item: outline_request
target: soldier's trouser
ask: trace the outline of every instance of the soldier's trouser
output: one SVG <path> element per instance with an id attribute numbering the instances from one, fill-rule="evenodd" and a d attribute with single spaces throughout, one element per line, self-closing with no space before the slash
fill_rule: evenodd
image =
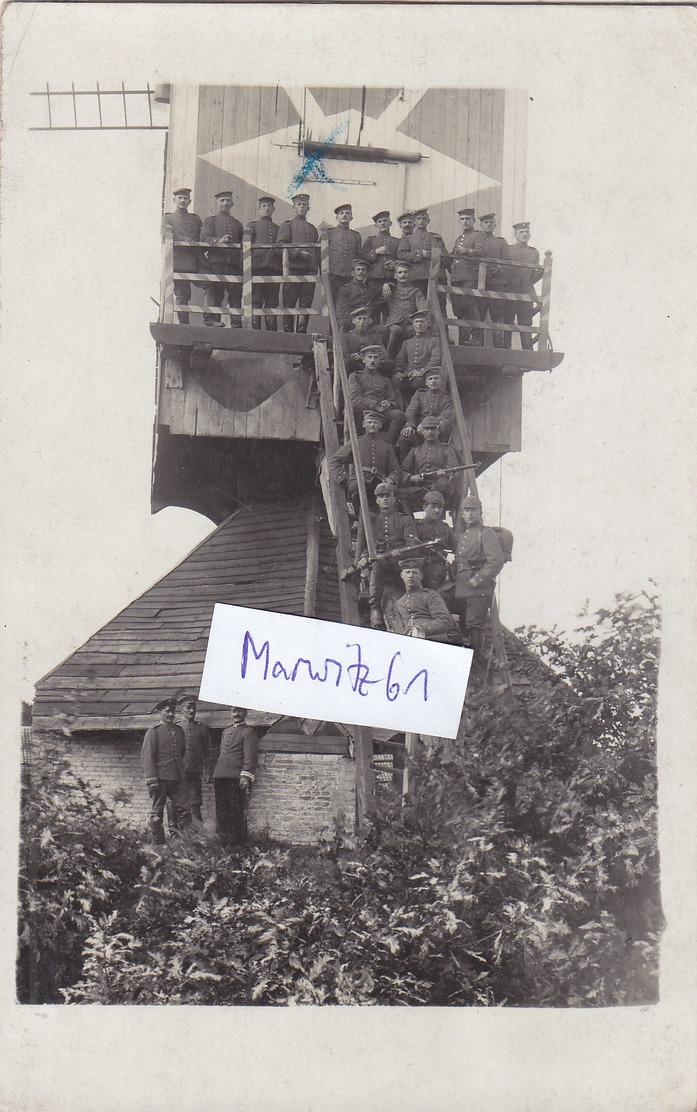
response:
<path id="1" fill-rule="evenodd" d="M 428 589 L 438 590 L 445 584 L 447 577 L 447 565 L 445 561 L 437 557 L 427 557 L 424 562 L 423 569 L 423 586 Z"/>
<path id="2" fill-rule="evenodd" d="M 512 325 L 516 323 L 516 318 L 519 325 L 532 327 L 534 308 L 531 303 L 510 301 L 512 302 L 503 302 L 503 322 Z M 531 333 L 519 333 L 522 350 L 533 350 L 533 338 Z M 504 334 L 504 348 L 511 348 L 512 333 L 508 332 Z"/>
<path id="3" fill-rule="evenodd" d="M 483 307 L 481 314 L 481 319 L 485 321 L 485 315 L 488 310 L 490 318 L 492 324 L 497 323 L 503 323 L 503 305 L 506 303 L 497 299 L 485 298 L 487 299 L 481 299 Z M 503 333 L 498 330 L 493 330 L 493 346 L 499 348 L 503 347 Z"/>
<path id="4" fill-rule="evenodd" d="M 213 779 L 214 786 L 216 817 L 216 831 L 224 844 L 241 844 L 245 839 L 244 818 L 245 794 L 240 785 L 240 780 L 228 777 Z"/>
<path id="5" fill-rule="evenodd" d="M 227 293 L 228 304 L 230 309 L 241 309 L 242 293 L 242 284 L 210 283 L 205 286 L 204 299 L 204 305 L 206 309 L 219 309 L 222 305 L 225 294 Z M 221 314 L 217 313 L 205 312 L 204 317 L 204 322 L 222 320 Z M 231 321 L 231 328 L 242 328 L 242 316 L 232 316 Z"/>
<path id="6" fill-rule="evenodd" d="M 164 810 L 168 799 L 172 801 L 177 813 L 181 827 L 186 829 L 191 823 L 191 801 L 190 786 L 186 780 L 158 780 L 157 784 L 150 785 L 149 790 L 151 801 L 151 807 L 149 819 L 153 844 L 165 844 L 163 819 Z"/>
<path id="7" fill-rule="evenodd" d="M 350 281 L 350 276 L 345 276 L 333 274 L 329 274 L 329 280 L 330 288 L 333 300 L 335 304 L 339 290 Z"/>
<path id="8" fill-rule="evenodd" d="M 482 299 L 467 296 L 465 292 L 469 287 L 463 285 L 451 290 L 451 298 L 453 311 L 456 318 L 460 319 L 479 320 L 483 319 L 480 309 L 480 300 L 484 308 L 484 303 Z M 471 341 L 481 345 L 482 339 L 482 330 L 465 326 L 459 326 L 459 343 L 463 345 Z"/>
<path id="9" fill-rule="evenodd" d="M 202 776 L 193 772 L 186 772 L 186 779 L 189 786 L 191 813 L 192 817 L 199 822 L 202 822 Z M 166 808 L 168 821 L 170 829 L 179 830 L 181 825 L 177 808 L 171 799 L 168 799 Z"/>
<path id="10" fill-rule="evenodd" d="M 454 599 L 450 607 L 459 614 L 459 624 L 464 637 L 468 639 L 475 654 L 475 660 L 479 665 L 487 626 L 487 619 L 492 600 L 492 595 L 476 596 Z"/>
<path id="11" fill-rule="evenodd" d="M 187 280 L 174 280 L 173 285 L 175 300 L 177 306 L 188 307 L 191 299 L 191 282 Z M 178 312 L 178 324 L 189 324 L 189 316 L 188 312 Z"/>
<path id="12" fill-rule="evenodd" d="M 393 323 L 386 326 L 388 334 L 387 353 L 390 358 L 394 358 L 401 348 L 406 338 L 414 334 L 413 325 L 405 320 L 400 323 Z"/>
<path id="13" fill-rule="evenodd" d="M 375 562 L 370 569 L 369 586 L 369 606 L 381 607 L 383 591 L 386 585 L 390 582 L 401 589 L 402 585 L 398 561 L 389 557 Z"/>
<path id="14" fill-rule="evenodd" d="M 374 493 L 374 489 L 378 482 L 386 481 L 382 477 L 366 474 L 364 477 L 369 506 L 373 509 L 377 509 Z M 358 484 L 356 478 L 352 477 L 347 480 L 346 487 L 346 491 L 347 497 L 353 502 L 357 515 L 360 508 L 358 493 Z"/>
<path id="15" fill-rule="evenodd" d="M 452 509 L 461 496 L 462 479 L 460 475 L 449 477 L 445 476 L 438 478 L 426 480 L 418 485 L 412 484 L 400 488 L 400 497 L 406 501 L 411 510 L 418 510 L 423 508 L 423 496 L 430 491 L 437 491 L 443 495 L 446 508 Z"/>
<path id="16" fill-rule="evenodd" d="M 312 307 L 315 288 L 315 283 L 300 282 L 302 283 L 284 284 L 282 297 L 284 308 L 291 308 L 308 309 Z M 295 331 L 301 334 L 307 333 L 308 316 L 298 315 L 284 318 L 284 331 L 291 333 Z"/>
<path id="17" fill-rule="evenodd" d="M 252 305 L 253 309 L 278 308 L 279 303 L 280 287 L 279 283 L 254 283 L 252 287 Z M 266 331 L 277 331 L 277 318 L 273 316 L 265 316 Z M 261 329 L 261 317 L 254 316 L 252 327 L 256 329 Z"/>

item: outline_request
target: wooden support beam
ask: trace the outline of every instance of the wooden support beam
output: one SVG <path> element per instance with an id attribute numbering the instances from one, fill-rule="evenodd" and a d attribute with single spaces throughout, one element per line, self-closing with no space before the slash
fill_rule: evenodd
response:
<path id="1" fill-rule="evenodd" d="M 547 250 L 545 254 L 541 290 L 540 327 L 538 345 L 540 352 L 544 352 L 549 347 L 549 324 L 552 277 L 552 252 Z"/>
<path id="2" fill-rule="evenodd" d="M 319 507 L 316 495 L 313 495 L 308 506 L 307 521 L 308 528 L 306 554 L 306 573 L 303 614 L 307 617 L 314 617 L 316 613 L 316 604 L 317 584 L 319 568 L 320 520 L 318 512 Z"/>
<path id="3" fill-rule="evenodd" d="M 419 734 L 409 732 L 405 734 L 405 760 L 403 776 L 402 801 L 403 805 L 406 803 L 407 797 L 414 784 L 414 771 L 413 767 L 419 740 Z"/>

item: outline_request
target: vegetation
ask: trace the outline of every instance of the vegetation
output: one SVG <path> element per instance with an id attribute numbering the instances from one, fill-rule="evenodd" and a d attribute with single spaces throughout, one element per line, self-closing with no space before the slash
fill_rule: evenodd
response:
<path id="1" fill-rule="evenodd" d="M 304 850 L 257 846 L 230 855 L 203 834 L 158 854 L 72 778 L 64 763 L 47 760 L 33 771 L 24 806 L 24 855 L 20 884 L 19 996 L 22 1001 L 125 1003 L 601 1006 L 655 1002 L 657 995 L 658 942 L 661 926 L 656 829 L 655 723 L 658 656 L 658 609 L 654 596 L 619 597 L 613 610 L 602 611 L 571 640 L 537 630 L 527 631 L 530 689 L 515 705 L 507 705 L 490 689 L 469 701 L 459 744 L 421 755 L 409 806 L 395 799 L 356 844 Z"/>

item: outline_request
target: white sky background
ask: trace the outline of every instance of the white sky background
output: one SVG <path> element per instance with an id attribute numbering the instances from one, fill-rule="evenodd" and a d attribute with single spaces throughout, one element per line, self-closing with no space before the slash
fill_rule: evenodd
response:
<path id="1" fill-rule="evenodd" d="M 163 133 L 32 133 L 26 129 L 37 110 L 28 93 L 39 88 L 151 82 L 499 86 L 529 89 L 527 208 L 536 247 L 555 251 L 551 336 L 566 358 L 554 374 L 526 376 L 522 454 L 509 456 L 503 465 L 502 521 L 515 532 L 514 560 L 502 576 L 502 615 L 507 624 L 571 625 L 587 598 L 593 608 L 609 603 L 616 591 L 642 588 L 653 575 L 665 586 L 669 617 L 681 610 L 694 520 L 693 490 L 695 182 L 695 11 L 688 9 L 414 8 L 219 8 L 207 5 L 14 5 L 4 11 L 3 278 L 2 471 L 4 661 L 13 746 L 20 698 L 31 698 L 33 683 L 180 560 L 211 528 L 209 521 L 182 509 L 150 516 L 149 499 L 156 349 L 148 330 L 159 288 L 159 230 Z M 634 1060 L 635 1099 L 629 1104 L 615 1055 L 617 1016 L 600 1029 L 592 1016 L 566 1016 L 564 1044 L 551 1014 L 540 1018 L 539 1039 L 523 1039 L 515 1015 L 496 1015 L 496 1053 L 504 1056 L 479 1089 L 477 1108 L 540 1109 L 681 1109 L 695 1104 L 652 1072 L 655 1041 L 669 1039 L 670 1023 L 643 1010 L 621 1020 Z M 406 1018 L 400 1029 L 429 1080 L 429 1098 L 387 1084 L 400 1060 L 384 1042 L 374 1108 L 460 1109 L 465 1088 L 449 1082 L 441 1023 L 420 1031 L 417 1047 Z M 523 1097 L 529 1053 L 542 1039 L 550 1050 L 540 1071 L 551 1094 L 579 1067 L 572 1098 L 556 1104 Z M 324 1088 L 317 1080 L 306 1108 L 348 1109 L 356 1071 L 337 1060 Z M 82 1060 L 84 1097 L 97 1090 L 99 1053 L 112 1054 L 122 1034 L 115 1008 L 90 1033 L 98 1064 Z M 572 1051 L 576 1037 L 589 1039 L 607 1100 L 600 1102 L 590 1074 Z M 64 1087 L 26 1107 L 78 1108 L 69 1078 Z M 481 484 L 489 521 L 498 519 L 499 467 Z M 166 1098 L 171 1109 L 196 1107 L 200 1091 L 183 1084 Z M 137 1075 L 118 1049 L 124 1089 L 101 1108 L 119 1108 Z M 372 1021 L 364 1012 L 352 1046 L 365 1049 Z M 87 1012 L 70 1009 L 71 1030 L 86 1032 Z M 290 1056 L 287 1093 L 304 1092 Z M 515 1071 L 514 1097 L 499 1097 L 508 1069 Z M 486 1039 L 493 1016 L 485 1016 L 476 1034 Z M 465 1021 L 448 1014 L 448 1035 Z M 271 1097 L 254 1108 L 281 1107 Z M 456 228 L 439 228 L 449 244 Z M 61 1033 L 51 1020 L 55 1051 Z"/>

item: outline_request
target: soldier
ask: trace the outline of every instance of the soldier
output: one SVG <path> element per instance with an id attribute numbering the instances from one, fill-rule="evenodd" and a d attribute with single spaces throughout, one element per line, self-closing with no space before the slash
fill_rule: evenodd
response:
<path id="1" fill-rule="evenodd" d="M 405 594 L 395 601 L 395 607 L 401 619 L 406 635 L 446 643 L 461 643 L 456 624 L 442 597 L 437 591 L 426 588 L 422 583 L 422 560 L 406 558 L 399 562 L 400 573 L 405 589 Z"/>
<path id="2" fill-rule="evenodd" d="M 500 573 L 506 559 L 495 531 L 484 526 L 482 522 L 482 508 L 480 500 L 475 496 L 468 496 L 462 500 L 460 508 L 465 529 L 460 538 L 456 555 L 456 572 L 455 595 L 451 605 L 460 615 L 460 627 L 474 653 L 474 665 L 481 667 L 488 613 L 492 602 L 496 576 Z"/>
<path id="3" fill-rule="evenodd" d="M 441 235 L 428 231 L 429 213 L 425 207 L 414 211 L 415 229 L 410 235 L 400 241 L 398 252 L 398 260 L 412 263 L 411 282 L 421 290 L 423 296 L 427 293 L 432 254 L 436 244 L 440 245 L 444 260 L 446 256 L 445 247 Z M 439 293 L 438 298 L 442 311 L 445 307 L 444 295 Z M 439 271 L 438 279 L 440 283 L 446 279 L 442 266 Z"/>
<path id="4" fill-rule="evenodd" d="M 222 731 L 220 754 L 213 773 L 216 815 L 216 830 L 223 844 L 239 844 L 245 840 L 244 819 L 245 804 L 254 781 L 257 764 L 258 734 L 255 729 L 246 724 L 247 709 L 239 707 L 231 707 L 231 724 Z"/>
<path id="5" fill-rule="evenodd" d="M 461 489 L 461 473 L 435 474 L 425 479 L 424 474 L 432 472 L 443 472 L 450 468 L 461 467 L 461 462 L 454 447 L 439 442 L 438 433 L 440 422 L 438 417 L 424 417 L 418 427 L 418 431 L 423 438 L 424 443 L 411 449 L 403 461 L 403 469 L 407 477 L 407 485 L 401 492 L 411 508 L 420 506 L 426 490 L 437 490 L 442 493 L 447 507 L 452 507 L 459 497 Z"/>
<path id="6" fill-rule="evenodd" d="M 336 226 L 328 230 L 328 258 L 329 280 L 332 297 L 336 305 L 339 289 L 350 280 L 352 263 L 357 258 L 362 258 L 362 246 L 360 234 L 349 227 L 353 216 L 351 204 L 343 204 L 334 209 L 337 221 Z"/>
<path id="7" fill-rule="evenodd" d="M 418 310 L 428 309 L 426 299 L 418 287 L 411 283 L 410 278 L 411 265 L 405 261 L 397 260 L 394 271 L 394 282 L 391 282 L 391 294 L 387 300 L 385 324 L 389 337 L 387 351 L 389 356 L 393 357 L 397 354 L 405 339 L 413 334 L 413 327 L 410 317 Z"/>
<path id="8" fill-rule="evenodd" d="M 362 250 L 364 258 L 369 262 L 368 284 L 374 294 L 374 300 L 378 301 L 388 296 L 384 289 L 386 281 L 393 276 L 394 266 L 396 261 L 399 239 L 390 234 L 391 222 L 389 210 L 381 210 L 372 217 L 377 233 L 367 237 L 363 244 Z"/>
<path id="9" fill-rule="evenodd" d="M 173 191 L 175 211 L 162 215 L 161 230 L 163 236 L 166 229 L 172 229 L 174 242 L 173 255 L 173 271 L 189 273 L 200 271 L 199 258 L 200 252 L 177 245 L 199 243 L 202 222 L 199 216 L 187 211 L 191 201 L 191 188 L 182 187 Z M 188 309 L 191 298 L 191 280 L 174 279 L 173 284 L 176 305 Z M 189 324 L 189 313 L 185 311 L 177 314 L 179 324 Z"/>
<path id="10" fill-rule="evenodd" d="M 425 386 L 425 373 L 428 368 L 441 366 L 441 350 L 440 339 L 430 332 L 430 313 L 426 310 L 420 310 L 410 315 L 410 319 L 414 332 L 413 336 L 405 340 L 396 358 L 397 373 L 396 378 L 403 392 L 410 393 Z"/>
<path id="11" fill-rule="evenodd" d="M 225 190 L 215 194 L 216 212 L 203 221 L 201 240 L 212 247 L 207 253 L 207 270 L 217 274 L 242 275 L 242 259 L 241 246 L 243 227 L 240 221 L 230 215 L 230 211 L 234 204 L 231 191 Z M 242 284 L 216 282 L 205 285 L 204 304 L 207 309 L 220 309 L 227 293 L 228 309 L 241 309 Z M 220 314 L 206 312 L 203 318 L 204 325 L 224 327 Z M 231 316 L 231 328 L 242 328 L 241 316 Z"/>
<path id="12" fill-rule="evenodd" d="M 453 403 L 449 392 L 442 388 L 442 373 L 440 367 L 430 367 L 425 370 L 425 388 L 416 391 L 406 409 L 406 422 L 401 434 L 406 440 L 415 440 L 416 430 L 424 417 L 437 417 L 439 422 L 438 438 L 447 444 L 452 433 Z"/>
<path id="13" fill-rule="evenodd" d="M 415 226 L 414 210 L 406 210 L 396 219 L 400 227 L 401 235 L 399 242 L 413 233 Z"/>
<path id="14" fill-rule="evenodd" d="M 386 332 L 384 328 L 372 322 L 369 307 L 365 305 L 356 307 L 351 313 L 350 317 L 352 328 L 341 336 L 341 346 L 348 370 L 362 370 L 363 364 L 362 349 L 368 344 L 377 344 L 384 348 L 385 344 Z M 390 360 L 384 359 L 381 365 L 381 372 L 388 377 L 394 370 L 394 363 Z"/>
<path id="15" fill-rule="evenodd" d="M 351 312 L 357 307 L 368 306 L 372 322 L 376 322 L 379 314 L 376 302 L 378 298 L 383 296 L 381 290 L 376 294 L 375 290 L 370 288 L 367 282 L 369 265 L 364 259 L 354 259 L 351 267 L 352 279 L 340 288 L 336 300 L 336 311 L 341 329 L 347 332 L 351 327 Z"/>
<path id="16" fill-rule="evenodd" d="M 371 411 L 379 413 L 383 420 L 384 438 L 393 445 L 396 443 L 405 420 L 396 391 L 390 379 L 380 373 L 380 365 L 386 354 L 381 345 L 370 344 L 363 347 L 361 353 L 365 369 L 351 373 L 348 380 L 348 390 L 357 427 L 361 424 L 365 411 Z"/>
<path id="17" fill-rule="evenodd" d="M 515 243 L 508 246 L 512 261 L 528 264 L 531 269 L 509 268 L 508 292 L 517 292 L 534 298 L 538 296 L 534 288 L 534 283 L 538 281 L 544 272 L 539 268 L 540 260 L 539 252 L 533 247 L 529 246 L 530 232 L 530 223 L 526 221 L 513 224 Z M 534 313 L 538 310 L 530 302 L 504 301 L 503 306 L 503 322 L 512 325 L 517 321 L 518 325 L 532 326 Z M 529 333 L 519 333 L 522 350 L 533 350 L 533 335 Z M 512 333 L 506 332 L 504 336 L 504 347 L 511 348 Z"/>
<path id="18" fill-rule="evenodd" d="M 153 844 L 163 845 L 165 841 L 163 819 L 164 810 L 168 799 L 172 801 L 182 827 L 187 828 L 191 823 L 192 805 L 190 787 L 187 781 L 185 767 L 185 737 L 181 728 L 174 724 L 176 702 L 173 698 L 166 698 L 157 703 L 153 711 L 160 713 L 160 723 L 146 732 L 141 751 L 141 760 L 151 800 L 151 807 L 149 819 Z"/>
<path id="19" fill-rule="evenodd" d="M 184 694 L 177 699 L 177 705 L 182 721 L 182 727 L 185 738 L 184 770 L 190 787 L 192 815 L 195 820 L 202 821 L 202 780 L 204 773 L 209 779 L 211 771 L 211 740 L 208 727 L 196 719 L 197 709 L 197 700 L 194 695 Z"/>
<path id="20" fill-rule="evenodd" d="M 429 550 L 423 561 L 423 583 L 425 587 L 434 590 L 440 590 L 447 583 L 450 560 L 453 560 L 457 545 L 457 541 L 454 531 L 444 520 L 444 497 L 440 491 L 434 490 L 426 493 L 423 499 L 424 518 L 416 521 L 416 535 L 421 542 L 438 541 L 437 545 Z"/>
<path id="21" fill-rule="evenodd" d="M 279 234 L 279 227 L 272 219 L 276 204 L 272 197 L 264 196 L 258 200 L 259 219 L 250 222 L 246 231 L 251 235 L 253 275 L 258 276 L 264 275 L 273 276 L 281 274 L 282 270 L 279 252 L 273 248 Z M 252 309 L 277 309 L 279 303 L 280 285 L 276 283 L 252 283 Z M 266 330 L 277 331 L 277 318 L 273 316 L 265 316 Z M 252 324 L 253 329 L 261 329 L 261 318 L 253 315 Z M 269 245 L 268 249 L 253 248 L 257 245 Z"/>
<path id="22" fill-rule="evenodd" d="M 487 253 L 487 241 L 483 232 L 475 229 L 475 217 L 473 208 L 463 208 L 457 213 L 461 227 L 461 232 L 452 249 L 450 270 L 452 286 L 451 296 L 453 311 L 456 318 L 473 320 L 482 319 L 479 302 L 485 311 L 484 299 L 469 297 L 457 291 L 477 288 L 479 271 L 478 260 L 485 257 Z M 468 326 L 459 326 L 459 343 L 462 345 L 470 343 L 474 346 L 482 346 L 482 330 L 472 329 Z"/>
<path id="23" fill-rule="evenodd" d="M 362 575 L 369 578 L 369 594 L 370 620 L 372 628 L 384 628 L 384 619 L 382 609 L 382 598 L 385 587 L 390 581 L 395 587 L 400 585 L 398 561 L 386 554 L 393 550 L 417 543 L 415 524 L 412 517 L 398 512 L 396 508 L 396 487 L 388 483 L 379 483 L 375 489 L 375 496 L 378 507 L 378 513 L 370 515 L 370 524 L 377 554 L 384 557 L 369 564 L 363 520 L 360 525 L 356 549 L 359 558 L 357 563 Z"/>
<path id="24" fill-rule="evenodd" d="M 276 244 L 319 244 L 319 234 L 316 227 L 307 221 L 306 217 L 310 206 L 309 194 L 297 194 L 292 199 L 295 216 L 281 224 L 277 236 Z M 319 257 L 318 250 L 311 247 L 304 246 L 292 248 L 288 251 L 288 272 L 290 276 L 316 275 L 319 269 L 318 262 Z M 311 309 L 314 296 L 315 282 L 296 282 L 283 284 L 283 308 Z M 306 334 L 309 317 L 298 313 L 297 317 L 289 316 L 284 318 L 284 332 Z M 294 318 L 297 322 L 294 328 Z"/>
<path id="25" fill-rule="evenodd" d="M 366 432 L 357 441 L 358 453 L 369 498 L 373 495 L 373 488 L 381 481 L 386 481 L 396 487 L 400 477 L 400 468 L 393 446 L 379 435 L 382 423 L 381 415 L 373 411 L 365 411 L 363 415 L 363 426 Z M 351 499 L 358 513 L 358 485 L 356 480 L 351 443 L 348 439 L 332 456 L 329 463 L 329 469 L 332 479 L 346 490 L 347 497 Z"/>
<path id="26" fill-rule="evenodd" d="M 510 249 L 504 238 L 494 235 L 496 224 L 496 215 L 492 213 L 480 217 L 480 227 L 486 239 L 486 257 L 499 260 L 507 260 L 511 259 Z M 504 292 L 508 279 L 508 272 L 504 266 L 493 264 L 487 265 L 486 289 L 495 292 Z M 504 302 L 497 299 L 488 298 L 482 299 L 484 308 L 479 313 L 484 321 L 487 309 L 492 323 L 503 323 L 503 307 Z M 504 344 L 502 331 L 494 330 L 493 341 L 495 347 L 502 348 Z"/>

